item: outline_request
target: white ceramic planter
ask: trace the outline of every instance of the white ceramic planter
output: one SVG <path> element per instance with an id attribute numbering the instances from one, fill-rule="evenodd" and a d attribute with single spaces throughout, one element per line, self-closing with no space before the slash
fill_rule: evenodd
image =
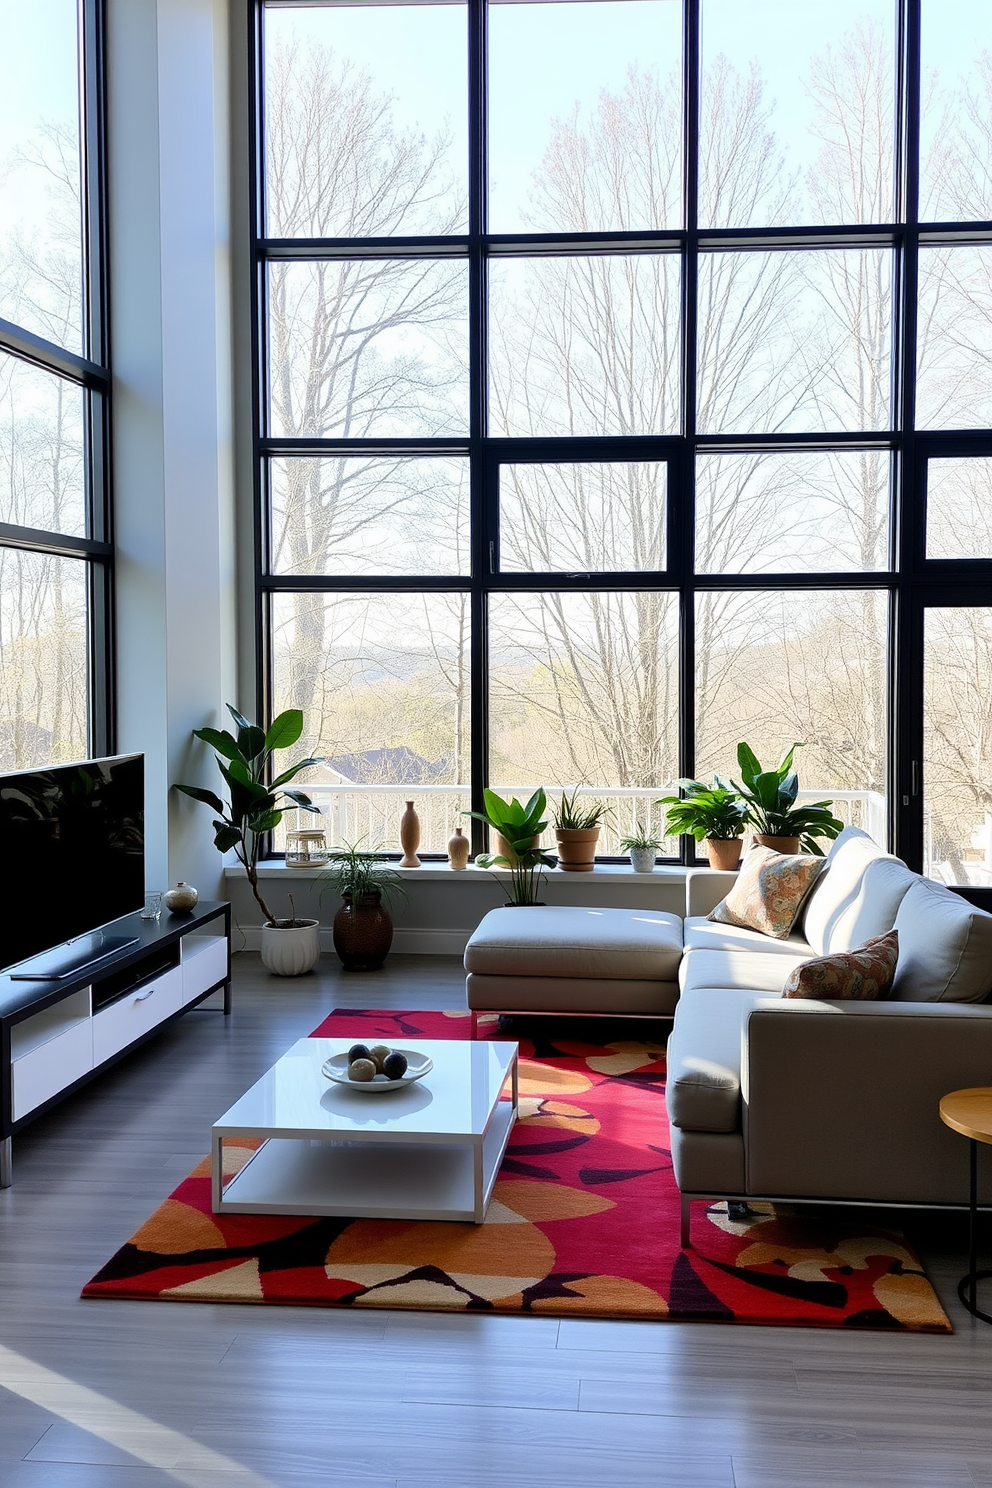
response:
<path id="1" fill-rule="evenodd" d="M 293 928 L 282 928 L 266 924 L 262 927 L 260 952 L 263 965 L 273 974 L 283 976 L 297 976 L 311 972 L 320 955 L 319 920 L 310 919 Z"/>
<path id="2" fill-rule="evenodd" d="M 652 848 L 631 848 L 629 852 L 633 871 L 640 873 L 649 873 L 654 871 L 656 859 L 656 850 Z"/>

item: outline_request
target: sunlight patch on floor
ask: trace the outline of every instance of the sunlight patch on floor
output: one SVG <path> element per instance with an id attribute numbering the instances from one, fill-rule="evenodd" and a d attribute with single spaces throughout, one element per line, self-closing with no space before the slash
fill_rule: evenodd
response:
<path id="1" fill-rule="evenodd" d="M 0 1386 L 134 1457 L 139 1462 L 162 1471 L 187 1488 L 216 1488 L 217 1474 L 224 1473 L 225 1488 L 277 1488 L 271 1480 L 186 1436 L 57 1373 L 0 1344 Z M 196 1455 L 198 1465 L 185 1467 L 175 1465 L 182 1456 Z"/>

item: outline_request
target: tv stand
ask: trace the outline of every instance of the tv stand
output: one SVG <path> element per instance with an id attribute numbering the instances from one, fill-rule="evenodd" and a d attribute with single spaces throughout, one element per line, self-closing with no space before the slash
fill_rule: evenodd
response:
<path id="1" fill-rule="evenodd" d="M 164 912 L 160 921 L 142 919 L 135 913 L 105 926 L 103 949 L 90 950 L 82 964 L 66 965 L 71 945 L 0 975 L 0 1189 L 12 1182 L 12 1136 L 146 1039 L 218 991 L 223 991 L 223 1013 L 230 1013 L 230 904 L 206 901 L 184 917 Z"/>

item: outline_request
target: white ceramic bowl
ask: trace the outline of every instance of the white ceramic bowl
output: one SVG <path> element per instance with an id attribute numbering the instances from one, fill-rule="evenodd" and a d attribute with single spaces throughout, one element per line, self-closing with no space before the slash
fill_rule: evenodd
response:
<path id="1" fill-rule="evenodd" d="M 347 1052 L 330 1056 L 322 1066 L 322 1073 L 334 1082 L 364 1093 L 379 1093 L 403 1088 L 422 1078 L 433 1068 L 433 1059 L 410 1048 L 398 1047 L 390 1051 L 403 1054 L 407 1060 L 407 1072 L 399 1079 L 391 1080 L 380 1074 L 371 1081 L 355 1081 L 350 1078 L 348 1072 L 349 1063 Z"/>

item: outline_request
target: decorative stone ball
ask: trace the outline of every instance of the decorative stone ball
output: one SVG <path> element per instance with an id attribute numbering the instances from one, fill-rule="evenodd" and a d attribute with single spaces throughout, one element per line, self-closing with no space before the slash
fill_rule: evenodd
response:
<path id="1" fill-rule="evenodd" d="M 369 1057 L 375 1064 L 377 1072 L 382 1072 L 385 1059 L 390 1055 L 391 1051 L 390 1047 L 383 1044 L 374 1046 L 370 1051 Z"/>
<path id="2" fill-rule="evenodd" d="M 348 1061 L 349 1065 L 360 1059 L 368 1059 L 370 1056 L 370 1049 L 363 1043 L 357 1043 L 350 1048 L 348 1055 Z"/>
<path id="3" fill-rule="evenodd" d="M 170 913 L 177 915 L 190 914 L 198 902 L 198 891 L 192 886 L 180 880 L 176 885 L 167 890 L 163 895 L 163 902 Z"/>
<path id="4" fill-rule="evenodd" d="M 384 1075 L 391 1080 L 401 1079 L 407 1070 L 408 1061 L 402 1053 L 394 1050 L 384 1059 L 382 1070 Z"/>
<path id="5" fill-rule="evenodd" d="M 349 1078 L 353 1081 L 364 1083 L 370 1082 L 376 1077 L 377 1067 L 371 1059 L 360 1058 L 349 1064 Z"/>

